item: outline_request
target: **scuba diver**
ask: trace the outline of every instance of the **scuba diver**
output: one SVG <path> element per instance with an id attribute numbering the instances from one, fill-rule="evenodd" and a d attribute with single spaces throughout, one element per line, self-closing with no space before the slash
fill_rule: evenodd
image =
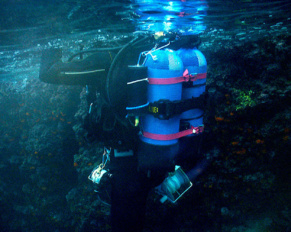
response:
<path id="1" fill-rule="evenodd" d="M 103 48 L 81 52 L 74 55 L 66 62 L 62 62 L 62 54 L 61 49 L 50 49 L 43 51 L 40 69 L 40 80 L 48 83 L 57 84 L 80 85 L 86 86 L 88 106 L 88 112 L 84 122 L 84 127 L 88 131 L 87 140 L 92 141 L 96 140 L 104 142 L 105 146 L 102 163 L 94 169 L 88 178 L 98 185 L 106 179 L 110 179 L 111 185 L 111 215 L 113 232 L 128 231 L 142 231 L 145 217 L 147 196 L 152 188 L 156 187 L 157 192 L 163 196 L 161 202 L 168 200 L 175 203 L 192 185 L 191 180 L 197 176 L 205 165 L 200 163 L 199 169 L 192 168 L 202 159 L 199 150 L 203 129 L 203 113 L 207 63 L 205 57 L 197 48 L 200 42 L 198 35 L 183 35 L 173 32 L 160 32 L 153 34 L 142 34 L 136 36 L 124 46 L 115 48 Z M 190 170 L 186 175 L 178 164 Z M 74 61 L 75 57 L 81 57 L 89 53 L 87 57 Z"/>

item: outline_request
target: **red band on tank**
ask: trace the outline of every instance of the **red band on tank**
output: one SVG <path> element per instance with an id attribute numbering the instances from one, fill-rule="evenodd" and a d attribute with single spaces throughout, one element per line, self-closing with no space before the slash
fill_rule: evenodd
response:
<path id="1" fill-rule="evenodd" d="M 202 73 L 191 75 L 193 74 L 189 74 L 188 69 L 186 69 L 183 74 L 184 75 L 179 77 L 163 78 L 148 78 L 149 84 L 161 85 L 174 84 L 184 82 L 189 82 L 189 81 L 193 82 L 197 80 L 204 79 L 206 78 L 206 74 L 208 73 Z"/>
<path id="2" fill-rule="evenodd" d="M 148 132 L 142 132 L 142 134 L 144 137 L 156 140 L 162 141 L 178 139 L 185 136 L 193 134 L 199 134 L 203 132 L 204 130 L 204 126 L 195 127 L 191 126 L 191 128 L 177 133 L 171 134 L 156 134 Z"/>

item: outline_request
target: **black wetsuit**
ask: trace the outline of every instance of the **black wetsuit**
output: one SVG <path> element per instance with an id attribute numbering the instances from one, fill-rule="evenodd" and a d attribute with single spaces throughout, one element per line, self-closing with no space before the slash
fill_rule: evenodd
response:
<path id="1" fill-rule="evenodd" d="M 161 183 L 165 176 L 165 172 L 154 171 L 149 178 L 146 172 L 138 170 L 137 150 L 138 136 L 138 129 L 132 126 L 128 127 L 124 123 L 119 121 L 114 125 L 114 129 L 109 131 L 99 131 L 103 128 L 101 119 L 99 124 L 90 124 L 90 120 L 88 117 L 84 122 L 91 125 L 85 125 L 95 139 L 103 140 L 105 144 L 114 148 L 123 149 L 129 149 L 133 150 L 133 156 L 123 157 L 114 157 L 114 151 L 111 155 L 111 159 L 109 168 L 112 175 L 111 208 L 112 232 L 138 232 L 143 230 L 146 207 L 146 202 L 149 191 L 155 186 Z M 45 82 L 56 84 L 85 85 L 90 85 L 98 90 L 102 92 L 106 85 L 106 80 L 110 66 L 116 53 L 107 51 L 103 52 L 98 52 L 89 56 L 84 59 L 79 61 L 63 63 L 61 60 L 61 51 L 57 49 L 43 51 L 42 60 L 40 70 L 40 79 Z M 131 52 L 116 68 L 113 72 L 119 73 L 121 75 L 127 75 L 123 72 L 125 66 L 129 65 L 123 61 L 129 62 L 132 57 L 136 57 L 137 52 Z M 105 107 L 102 117 L 112 116 L 116 110 Z"/>
<path id="2" fill-rule="evenodd" d="M 159 160 L 154 157 L 153 162 L 161 164 L 168 163 L 164 168 L 154 168 L 151 170 L 140 169 L 138 162 L 138 128 L 128 126 L 120 119 L 124 118 L 123 111 L 126 105 L 120 103 L 126 96 L 126 92 L 121 90 L 124 86 L 119 82 L 119 78 L 126 76 L 126 67 L 133 64 L 132 59 L 136 63 L 139 53 L 146 48 L 134 50 L 132 46 L 128 46 L 122 51 L 122 55 L 116 60 L 120 52 L 115 56 L 116 52 L 104 51 L 95 53 L 80 61 L 65 63 L 61 62 L 61 54 L 60 50 L 48 50 L 44 52 L 40 69 L 40 79 L 45 82 L 57 84 L 67 84 L 90 85 L 94 87 L 104 95 L 109 94 L 103 98 L 107 98 L 109 108 L 105 108 L 106 116 L 113 115 L 118 118 L 117 123 L 111 131 L 102 131 L 102 124 L 91 125 L 89 120 L 88 129 L 93 136 L 96 133 L 95 139 L 100 139 L 113 148 L 124 149 L 129 149 L 133 151 L 133 156 L 119 157 L 112 156 L 110 164 L 110 171 L 112 175 L 111 212 L 113 232 L 138 232 L 143 230 L 146 207 L 146 202 L 149 191 L 155 186 L 159 185 L 164 179 L 167 173 L 174 170 L 174 160 L 171 164 L 167 161 Z M 183 155 L 191 156 L 191 154 L 198 152 L 192 148 L 187 150 L 184 145 L 184 150 L 178 151 L 178 146 L 174 153 L 179 153 L 183 156 L 176 157 L 177 160 L 184 160 Z M 183 142 L 187 144 L 199 140 L 200 136 L 193 138 L 185 138 Z M 116 90 L 109 93 L 103 90 L 107 88 L 115 88 Z M 147 158 L 147 153 L 153 151 L 149 150 L 140 155 Z M 166 150 L 153 148 L 159 152 L 167 152 Z M 134 42 L 133 45 L 139 44 Z"/>
<path id="3" fill-rule="evenodd" d="M 65 63 L 61 61 L 62 53 L 60 49 L 51 49 L 43 52 L 41 65 L 40 68 L 40 79 L 45 82 L 56 84 L 81 85 L 86 85 L 103 86 L 105 82 L 110 66 L 115 56 L 115 52 L 107 51 L 95 53 L 83 59 L 77 61 L 69 62 Z"/>

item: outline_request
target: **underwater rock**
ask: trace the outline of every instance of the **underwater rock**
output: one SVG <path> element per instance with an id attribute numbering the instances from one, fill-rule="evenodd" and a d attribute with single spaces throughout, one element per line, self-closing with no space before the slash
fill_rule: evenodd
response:
<path id="1" fill-rule="evenodd" d="M 287 31 L 279 32 L 280 24 L 272 28 L 275 33 L 263 38 L 256 39 L 255 35 L 249 42 L 244 33 L 231 35 L 224 31 L 213 31 L 202 35 L 203 42 L 200 48 L 207 58 L 209 65 L 207 84 L 208 95 L 205 113 L 205 130 L 203 146 L 207 160 L 211 161 L 209 167 L 193 184 L 194 188 L 176 206 L 160 205 L 152 194 L 149 200 L 147 226 L 157 229 L 161 227 L 159 223 L 171 224 L 173 230 L 190 231 L 194 228 L 204 228 L 199 231 L 227 231 L 253 231 L 257 228 L 272 231 L 290 231 L 290 210 L 286 206 L 288 166 L 288 160 L 290 149 L 290 96 L 291 88 L 289 79 L 290 71 L 290 36 Z M 87 178 L 93 169 L 102 160 L 103 144 L 99 142 L 89 143 L 86 139 L 87 132 L 84 128 L 84 120 L 88 112 L 88 105 L 86 101 L 85 90 L 80 87 L 56 86 L 41 83 L 37 80 L 24 80 L 17 84 L 5 85 L 1 84 L 0 93 L 0 127 L 3 137 L 0 141 L 0 204 L 2 216 L 0 222 L 12 231 L 93 231 L 109 231 L 109 208 L 102 205 L 95 191 L 95 187 Z M 262 220 L 255 218 L 252 225 L 249 220 L 256 215 L 263 215 L 266 211 L 267 215 Z M 207 225 L 213 225 L 210 229 L 206 230 Z M 178 216 L 169 222 L 173 215 Z"/>

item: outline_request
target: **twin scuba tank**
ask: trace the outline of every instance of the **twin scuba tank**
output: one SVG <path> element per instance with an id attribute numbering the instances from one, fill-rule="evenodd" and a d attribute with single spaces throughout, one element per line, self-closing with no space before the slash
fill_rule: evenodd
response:
<path id="1" fill-rule="evenodd" d="M 138 149 L 139 168 L 143 169 L 156 169 L 170 171 L 174 165 L 175 156 L 179 151 L 179 140 L 184 137 L 195 136 L 203 132 L 203 109 L 197 104 L 197 100 L 205 92 L 207 65 L 206 59 L 202 53 L 195 48 L 181 48 L 176 51 L 168 49 L 155 50 L 147 53 L 144 64 L 140 66 L 129 66 L 129 79 L 127 83 L 128 99 L 127 112 L 129 116 L 133 116 L 138 120 L 140 128 L 140 143 Z"/>

